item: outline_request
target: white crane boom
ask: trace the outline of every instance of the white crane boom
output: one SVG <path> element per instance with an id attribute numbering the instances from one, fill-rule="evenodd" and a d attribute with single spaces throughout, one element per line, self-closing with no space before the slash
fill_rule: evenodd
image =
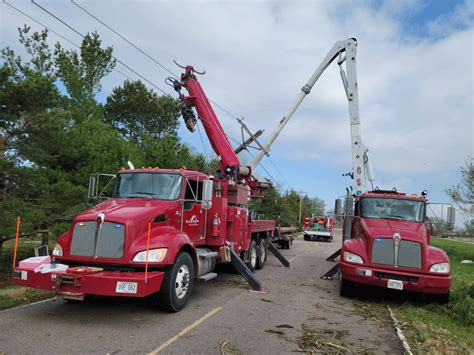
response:
<path id="1" fill-rule="evenodd" d="M 280 120 L 266 144 L 264 145 L 264 149 L 259 151 L 252 164 L 253 171 L 257 167 L 264 155 L 269 153 L 271 146 L 303 100 L 310 92 L 316 82 L 331 63 L 337 58 L 342 80 L 348 101 L 350 118 L 353 171 L 351 175 L 353 177 L 356 193 L 359 194 L 367 191 L 366 178 L 373 184 L 374 178 L 369 159 L 367 154 L 368 150 L 362 141 L 359 112 L 358 89 L 356 70 L 356 53 L 357 41 L 352 38 L 342 41 L 337 41 L 333 46 L 306 84 L 302 88 L 295 101 L 286 115 Z M 346 61 L 346 70 L 341 66 Z"/>

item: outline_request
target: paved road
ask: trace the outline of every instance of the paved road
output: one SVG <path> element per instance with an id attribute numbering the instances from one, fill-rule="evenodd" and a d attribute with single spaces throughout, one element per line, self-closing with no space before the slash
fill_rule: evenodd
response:
<path id="1" fill-rule="evenodd" d="M 330 243 L 296 240 L 291 250 L 282 250 L 293 266 L 289 269 L 282 267 L 273 256 L 269 256 L 265 269 L 257 271 L 257 275 L 270 291 L 265 294 L 251 292 L 238 274 L 222 273 L 216 279 L 195 285 L 192 297 L 186 308 L 177 314 L 162 313 L 137 300 L 123 299 L 110 299 L 84 304 L 68 304 L 60 298 L 25 307 L 0 312 L 0 353 L 12 354 L 53 353 L 59 354 L 82 353 L 117 354 L 161 352 L 179 354 L 183 353 L 228 354 L 237 352 L 261 354 L 291 353 L 312 342 L 313 346 L 329 346 L 326 351 L 337 351 L 346 348 L 355 353 L 364 350 L 377 353 L 402 353 L 398 340 L 392 327 L 375 319 L 364 319 L 359 303 L 340 297 L 338 293 L 339 282 L 318 279 L 333 264 L 325 261 L 325 257 L 337 249 L 340 239 Z"/>

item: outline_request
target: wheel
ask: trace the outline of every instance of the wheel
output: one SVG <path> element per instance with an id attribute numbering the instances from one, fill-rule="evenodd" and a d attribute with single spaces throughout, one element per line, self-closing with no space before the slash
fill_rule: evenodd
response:
<path id="1" fill-rule="evenodd" d="M 310 240 L 308 236 L 306 235 L 304 235 L 304 239 L 305 241 L 309 241 Z"/>
<path id="2" fill-rule="evenodd" d="M 264 239 L 259 239 L 258 242 L 258 256 L 256 264 L 256 269 L 263 269 L 267 257 L 266 250 L 266 240 Z"/>
<path id="3" fill-rule="evenodd" d="M 162 286 L 159 292 L 156 294 L 157 298 L 157 306 L 163 310 L 170 312 L 177 312 L 184 308 L 192 292 L 194 275 L 194 266 L 191 256 L 187 253 L 181 252 L 178 255 L 174 264 L 166 271 Z"/>
<path id="4" fill-rule="evenodd" d="M 350 297 L 354 295 L 354 285 L 353 283 L 342 278 L 341 277 L 340 290 L 340 296 L 345 297 Z"/>
<path id="5" fill-rule="evenodd" d="M 247 266 L 250 270 L 250 271 L 254 272 L 257 264 L 258 254 L 257 245 L 255 241 L 256 240 L 252 240 L 249 248 L 248 255 L 249 261 L 248 259 Z"/>

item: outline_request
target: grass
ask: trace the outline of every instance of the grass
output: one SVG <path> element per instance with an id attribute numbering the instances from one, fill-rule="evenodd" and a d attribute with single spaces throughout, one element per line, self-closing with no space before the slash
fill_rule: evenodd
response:
<path id="1" fill-rule="evenodd" d="M 3 247 L 2 259 L 0 262 L 0 310 L 27 304 L 54 297 L 54 293 L 47 291 L 36 289 L 10 285 L 10 277 L 13 264 L 14 240 L 11 240 L 4 242 Z M 21 260 L 34 256 L 34 248 L 41 245 L 41 239 L 21 238 L 18 243 L 17 258 L 17 263 Z M 54 246 L 54 242 L 49 242 L 50 250 Z"/>
<path id="2" fill-rule="evenodd" d="M 452 285 L 450 302 L 443 305 L 435 303 L 408 303 L 394 309 L 395 315 L 402 323 L 402 328 L 408 338 L 413 351 L 417 353 L 468 354 L 474 349 L 474 264 L 461 264 L 462 260 L 474 260 L 474 244 L 470 244 L 441 239 L 433 238 L 432 245 L 445 250 L 449 254 L 452 270 Z"/>
<path id="3" fill-rule="evenodd" d="M 0 310 L 27 304 L 38 301 L 54 297 L 54 293 L 42 290 L 35 289 L 16 286 L 7 286 L 0 289 Z"/>

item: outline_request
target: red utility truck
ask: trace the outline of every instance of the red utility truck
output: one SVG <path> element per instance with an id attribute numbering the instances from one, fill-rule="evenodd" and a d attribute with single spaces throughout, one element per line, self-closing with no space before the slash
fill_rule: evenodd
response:
<path id="1" fill-rule="evenodd" d="M 333 239 L 334 219 L 330 216 L 314 216 L 310 217 L 306 217 L 305 220 L 303 230 L 304 240 L 310 241 L 311 240 L 321 240 L 331 242 Z"/>
<path id="2" fill-rule="evenodd" d="M 388 192 L 378 191 L 367 192 L 367 179 L 373 187 L 374 178 L 367 148 L 362 141 L 356 66 L 357 41 L 354 37 L 335 43 L 307 82 L 301 89 L 287 114 L 279 121 L 268 142 L 257 155 L 253 163 L 254 167 L 269 151 L 270 147 L 304 99 L 311 91 L 317 81 L 332 62 L 337 61 L 349 109 L 352 158 L 352 171 L 346 175 L 354 180 L 355 194 L 351 189 L 346 199 L 346 206 L 343 247 L 326 259 L 332 261 L 341 254 L 341 263 L 334 266 L 321 278 L 330 279 L 339 271 L 341 275 L 341 294 L 346 294 L 353 288 L 348 282 L 357 282 L 396 289 L 417 291 L 436 295 L 441 302 L 448 299 L 451 279 L 449 260 L 445 252 L 430 246 L 430 233 L 426 225 L 426 207 L 427 201 L 425 197 L 406 196 L 392 191 Z M 368 212 L 370 208 L 375 208 L 373 215 Z M 454 209 L 450 217 L 454 223 Z M 394 212 L 401 209 L 399 213 Z"/>
<path id="3" fill-rule="evenodd" d="M 188 65 L 180 81 L 172 79 L 172 84 L 179 93 L 182 115 L 189 130 L 194 131 L 197 121 L 193 109 L 195 108 L 213 148 L 220 159 L 219 171 L 216 177 L 197 171 L 184 169 L 174 170 L 153 168 L 141 169 L 123 169 L 117 173 L 113 197 L 81 213 L 74 218 L 70 230 L 60 236 L 50 261 L 49 257 L 32 258 L 22 261 L 19 266 L 14 268 L 13 284 L 50 290 L 67 299 L 80 300 L 89 295 L 152 297 L 158 306 L 168 311 L 179 311 L 185 306 L 190 296 L 195 279 L 208 280 L 216 276 L 213 270 L 217 262 L 231 262 L 255 290 L 262 290 L 262 285 L 252 272 L 264 267 L 267 249 L 274 253 L 285 266 L 289 266 L 288 262 L 268 240 L 275 230 L 275 222 L 270 220 L 251 220 L 248 208 L 248 199 L 259 196 L 259 187 L 249 167 L 241 165 L 228 140 L 207 98 L 196 78 L 194 68 Z M 183 95 L 180 91 L 184 87 L 190 96 Z"/>
<path id="4" fill-rule="evenodd" d="M 422 196 L 407 196 L 394 190 L 390 191 L 375 190 L 356 196 L 352 196 L 346 199 L 346 213 L 343 231 L 343 242 L 340 254 L 339 270 L 341 277 L 341 295 L 346 296 L 351 294 L 356 284 L 372 285 L 386 288 L 431 294 L 434 299 L 440 302 L 448 302 L 451 282 L 450 262 L 447 253 L 440 249 L 430 246 L 430 231 L 427 227 L 426 218 L 427 201 L 425 192 Z"/>

